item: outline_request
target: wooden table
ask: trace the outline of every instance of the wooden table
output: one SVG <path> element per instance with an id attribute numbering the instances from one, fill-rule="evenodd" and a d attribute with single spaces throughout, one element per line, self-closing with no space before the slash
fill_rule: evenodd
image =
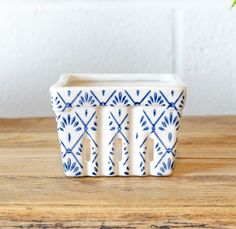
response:
<path id="1" fill-rule="evenodd" d="M 63 174 L 54 119 L 32 119 L 0 120 L 0 228 L 96 228 L 236 228 L 236 117 L 188 117 L 183 120 L 182 124 L 175 171 L 173 176 L 164 178 L 154 177 L 136 178 L 138 177 L 122 178 L 67 178 Z"/>

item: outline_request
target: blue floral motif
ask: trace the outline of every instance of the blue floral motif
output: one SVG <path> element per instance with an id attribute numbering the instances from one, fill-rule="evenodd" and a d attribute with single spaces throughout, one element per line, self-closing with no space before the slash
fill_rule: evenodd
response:
<path id="1" fill-rule="evenodd" d="M 179 128 L 179 119 L 178 115 L 174 116 L 172 112 L 170 112 L 169 116 L 164 116 L 164 120 L 162 121 L 160 127 L 159 125 L 159 130 L 164 131 L 169 127 L 167 126 L 174 126 L 174 127 L 177 131 Z M 170 143 L 171 141 L 173 136 L 172 132 L 169 131 L 168 134 L 168 139 Z"/>
<path id="2" fill-rule="evenodd" d="M 59 125 L 58 129 L 59 131 L 63 131 L 65 130 L 67 126 L 69 126 L 73 127 L 75 131 L 80 131 L 81 129 L 81 127 L 79 127 L 79 123 L 76 119 L 76 116 L 71 117 L 70 113 L 69 115 L 68 113 L 67 117 L 62 117 L 60 123 L 59 121 Z"/>
<path id="3" fill-rule="evenodd" d="M 74 131 L 80 131 L 82 129 L 79 125 L 79 122 L 77 121 L 75 116 L 71 117 L 70 113 L 69 115 L 68 113 L 67 117 L 61 117 L 61 121 L 58 122 L 59 126 L 58 127 L 58 131 L 62 131 L 64 132 L 67 127 L 72 127 Z M 68 138 L 68 142 L 72 141 L 71 140 L 71 133 L 69 128 L 66 132 L 67 132 Z"/>
<path id="4" fill-rule="evenodd" d="M 169 115 L 170 116 L 164 116 L 164 120 L 161 123 L 161 127 L 160 125 L 159 130 L 164 131 L 167 127 L 171 125 L 175 127 L 176 130 L 180 129 L 179 128 L 179 117 L 176 115 L 175 117 L 171 111 Z"/>
<path id="5" fill-rule="evenodd" d="M 97 122 L 95 120 L 93 123 L 93 127 L 92 125 L 90 129 L 93 131 L 97 131 Z"/>
<path id="6" fill-rule="evenodd" d="M 179 106 L 178 105 L 179 109 L 183 109 L 184 107 L 185 97 L 186 96 L 182 95 Z"/>
<path id="7" fill-rule="evenodd" d="M 64 104 L 62 100 L 60 100 L 58 96 L 53 97 L 52 95 L 51 98 L 51 104 L 52 108 L 61 109 L 63 108 Z"/>
<path id="8" fill-rule="evenodd" d="M 92 95 L 89 95 L 88 92 L 87 93 L 86 91 L 84 96 L 80 96 L 80 98 L 77 105 L 78 106 L 80 107 L 81 106 L 87 105 L 96 106 L 95 101 Z"/>
<path id="9" fill-rule="evenodd" d="M 109 162 L 108 160 L 109 168 L 109 174 L 110 176 L 114 175 L 114 167 L 115 165 L 113 159 L 112 159 L 114 155 L 114 141 L 111 148 L 111 149 L 109 153 L 110 154 L 109 157 Z"/>
<path id="10" fill-rule="evenodd" d="M 80 143 L 77 151 L 76 154 L 80 156 L 81 154 L 82 156 L 83 149 L 83 145 L 84 144 Z"/>
<path id="11" fill-rule="evenodd" d="M 167 174 L 165 173 L 167 173 L 173 170 L 174 165 L 174 161 L 172 161 L 169 157 L 166 164 L 163 160 L 162 165 L 160 168 L 160 170 L 157 174 L 157 175 L 162 176 Z"/>
<path id="12" fill-rule="evenodd" d="M 149 130 L 149 126 L 147 121 L 146 121 L 144 116 L 145 115 L 141 116 L 140 122 L 141 128 L 142 126 L 143 131 L 145 131 Z"/>
<path id="13" fill-rule="evenodd" d="M 154 105 L 158 105 L 165 106 L 164 99 L 163 101 L 161 94 L 159 97 L 156 92 L 152 95 L 154 96 L 150 96 L 146 104 L 145 105 L 147 106 L 156 104 Z"/>
<path id="14" fill-rule="evenodd" d="M 146 151 L 147 148 L 145 146 L 145 150 L 144 148 L 143 152 L 139 152 L 141 159 L 140 165 L 139 166 L 141 174 L 142 175 L 146 175 L 146 171 L 145 167 L 146 163 L 145 157 Z"/>
<path id="15" fill-rule="evenodd" d="M 121 104 L 122 106 L 122 104 L 127 106 L 131 105 L 129 103 L 129 101 L 126 95 L 122 95 L 122 92 L 119 92 L 118 95 L 115 95 L 112 101 L 111 107 L 112 106 L 116 106 Z"/>
<path id="16" fill-rule="evenodd" d="M 123 167 L 125 167 L 124 175 L 128 176 L 129 174 L 129 172 L 128 159 L 129 161 L 128 150 L 127 146 L 124 142 L 123 145 L 123 153 L 126 158 L 123 164 Z"/>
<path id="17" fill-rule="evenodd" d="M 94 165 L 92 175 L 97 176 L 98 170 L 98 162 L 95 162 L 95 167 Z"/>
<path id="18" fill-rule="evenodd" d="M 68 158 L 66 164 L 65 161 L 63 165 L 65 173 L 68 174 L 72 175 L 77 176 L 81 175 L 81 171 L 80 173 L 79 168 L 76 163 L 77 162 L 74 162 L 72 163 L 70 158 Z"/>
<path id="19" fill-rule="evenodd" d="M 112 119 L 110 122 L 109 120 L 110 131 L 112 131 L 116 129 L 116 126 L 114 121 Z"/>
<path id="20" fill-rule="evenodd" d="M 155 147 L 153 148 L 155 148 L 155 152 L 159 154 L 157 155 L 163 155 L 164 152 L 163 151 L 161 148 L 160 143 L 156 143 Z"/>

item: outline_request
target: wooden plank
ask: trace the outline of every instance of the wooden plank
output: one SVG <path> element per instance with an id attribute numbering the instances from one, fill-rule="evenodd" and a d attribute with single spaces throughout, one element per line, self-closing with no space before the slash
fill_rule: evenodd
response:
<path id="1" fill-rule="evenodd" d="M 94 207 L 104 206 L 109 207 L 127 208 L 132 207 L 140 208 L 144 207 L 147 208 L 191 206 L 198 207 L 236 207 L 236 200 L 235 196 L 236 190 L 236 176 L 224 175 L 214 175 L 210 176 L 206 175 L 190 176 L 175 176 L 164 178 L 147 177 L 143 178 L 137 177 L 130 177 L 125 179 L 120 177 L 106 178 L 102 177 L 98 178 L 69 178 L 60 176 L 50 177 L 42 175 L 41 177 L 27 176 L 19 176 L 15 175 L 14 177 L 10 176 L 1 176 L 0 183 L 0 205 L 47 205 L 60 205 Z"/>
<path id="2" fill-rule="evenodd" d="M 150 177 L 144 178 L 130 178 L 126 179 L 120 178 L 86 178 L 82 179 L 61 177 L 55 177 L 49 178 L 42 176 L 41 178 L 33 177 L 1 177 L 0 182 L 0 220 L 18 221 L 33 220 L 41 222 L 41 226 L 46 222 L 66 222 L 78 219 L 78 225 L 85 218 L 89 226 L 90 220 L 94 222 L 97 228 L 102 226 L 103 221 L 109 223 L 113 221 L 117 221 L 117 225 L 132 225 L 132 221 L 144 226 L 151 226 L 150 223 L 160 225 L 162 224 L 171 225 L 178 222 L 176 226 L 185 225 L 191 228 L 194 225 L 200 225 L 203 223 L 213 228 L 217 225 L 232 224 L 236 225 L 236 201 L 235 197 L 236 189 L 236 176 L 193 176 L 164 178 L 158 179 Z M 169 224 L 167 220 L 172 218 L 173 222 Z M 68 227 L 72 225 L 69 222 Z"/>
<path id="3" fill-rule="evenodd" d="M 162 228 L 213 228 L 211 229 L 235 228 L 236 222 L 236 209 L 233 207 L 227 207 L 223 208 L 219 207 L 194 207 L 190 206 L 176 207 L 144 207 L 140 209 L 135 207 L 121 208 L 115 208 L 95 206 L 92 211 L 90 206 L 86 207 L 82 206 L 56 206 L 52 205 L 40 206 L 35 206 L 29 205 L 27 206 L 6 206 L 3 213 L 0 217 L 0 224 L 4 229 L 8 226 L 11 228 L 55 228 L 100 228 L 104 229 L 133 228 Z"/>
<path id="4" fill-rule="evenodd" d="M 50 133 L 45 132 L 41 133 L 33 133 L 35 132 L 27 133 L 1 133 L 0 136 L 0 149 L 3 148 L 13 149 L 26 148 L 34 149 L 35 148 L 43 148 L 47 147 L 48 149 L 58 147 L 59 143 L 56 132 L 53 133 L 48 132 Z"/>
<path id="5" fill-rule="evenodd" d="M 32 133 L 43 132 L 52 132 L 54 133 L 56 129 L 56 122 L 54 118 L 22 118 L 18 119 L 0 119 L 0 133 L 25 133 L 29 132 Z"/>
<path id="6" fill-rule="evenodd" d="M 203 117 L 184 117 L 181 125 L 179 137 L 179 141 L 177 151 L 177 157 L 184 158 L 236 158 L 236 116 L 211 116 L 207 117 L 201 116 Z"/>
<path id="7" fill-rule="evenodd" d="M 0 176 L 8 176 L 12 177 L 15 176 L 40 177 L 44 176 L 49 177 L 53 177 L 57 176 L 61 177 L 65 176 L 62 170 L 62 164 L 61 159 L 59 155 L 51 157 L 49 155 L 45 156 L 40 155 L 40 149 L 38 155 L 34 155 L 18 157 L 0 157 L 1 161 L 5 161 L 0 165 Z M 175 168 L 174 172 L 172 176 L 176 177 L 189 176 L 199 176 L 197 175 L 205 176 L 226 175 L 231 176 L 236 175 L 236 159 L 199 159 L 189 158 L 191 159 L 183 158 L 176 159 Z"/>

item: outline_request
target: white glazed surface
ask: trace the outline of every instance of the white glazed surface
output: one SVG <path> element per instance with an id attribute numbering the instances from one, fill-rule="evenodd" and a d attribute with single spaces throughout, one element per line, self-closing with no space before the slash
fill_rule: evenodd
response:
<path id="1" fill-rule="evenodd" d="M 56 115 L 57 127 L 61 149 L 64 170 L 66 175 L 71 176 L 143 176 L 147 175 L 160 176 L 166 176 L 171 174 L 173 169 L 176 153 L 176 147 L 178 139 L 177 134 L 179 129 L 181 114 L 184 107 L 186 96 L 186 86 L 180 81 L 176 75 L 140 74 L 69 74 L 62 76 L 56 84 L 51 87 L 51 97 L 52 107 Z M 84 142 L 85 138 L 90 140 L 90 151 L 89 160 L 86 159 Z M 118 139 L 121 141 L 121 152 L 119 152 L 115 146 Z M 153 152 L 148 152 L 146 148 L 153 148 Z M 146 147 L 151 143 L 154 147 Z M 118 152 L 122 154 L 117 156 Z"/>

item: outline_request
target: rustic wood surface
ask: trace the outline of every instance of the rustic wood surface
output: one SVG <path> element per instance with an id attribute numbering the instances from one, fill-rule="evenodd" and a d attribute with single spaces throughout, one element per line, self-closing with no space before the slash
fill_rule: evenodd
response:
<path id="1" fill-rule="evenodd" d="M 154 177 L 140 178 L 136 177 L 124 178 L 68 178 L 63 173 L 54 119 L 30 119 L 0 120 L 0 228 L 113 228 L 236 228 L 236 117 L 188 117 L 183 119 L 179 141 L 175 171 L 173 176 L 164 178 Z"/>

